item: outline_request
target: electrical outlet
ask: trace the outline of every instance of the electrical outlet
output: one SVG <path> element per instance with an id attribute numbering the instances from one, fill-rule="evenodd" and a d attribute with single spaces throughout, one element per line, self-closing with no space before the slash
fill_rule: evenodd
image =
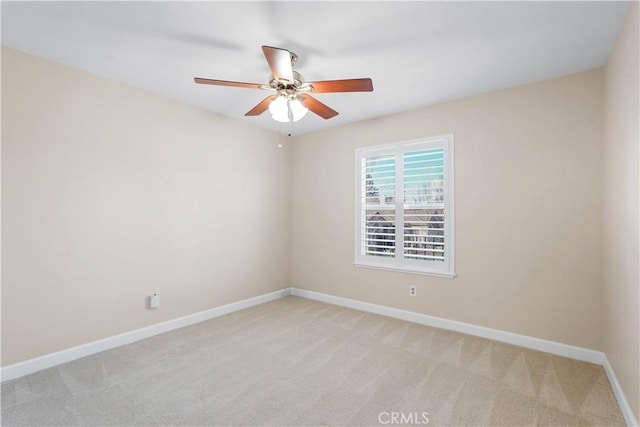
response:
<path id="1" fill-rule="evenodd" d="M 149 308 L 153 309 L 154 308 L 158 308 L 160 304 L 160 300 L 159 295 L 158 293 L 154 293 L 153 295 L 149 296 Z"/>
<path id="2" fill-rule="evenodd" d="M 415 297 L 417 293 L 417 289 L 415 285 L 410 285 L 409 288 L 409 295 Z"/>

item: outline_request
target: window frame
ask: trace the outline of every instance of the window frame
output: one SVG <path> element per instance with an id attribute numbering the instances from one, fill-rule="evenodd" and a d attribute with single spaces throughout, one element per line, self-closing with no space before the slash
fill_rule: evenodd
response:
<path id="1" fill-rule="evenodd" d="M 373 146 L 357 148 L 355 152 L 355 212 L 355 247 L 354 266 L 449 278 L 455 277 L 454 258 L 455 215 L 454 202 L 454 133 L 436 136 Z M 409 259 L 404 257 L 403 231 L 396 225 L 404 223 L 404 209 L 413 209 L 404 203 L 404 153 L 435 148 L 444 148 L 444 219 L 445 223 L 444 232 L 444 262 Z M 362 217 L 363 195 L 366 191 L 366 187 L 362 182 L 362 162 L 364 158 L 387 155 L 393 154 L 395 161 L 395 186 L 396 190 L 395 203 L 395 211 L 396 249 L 393 257 L 380 257 L 363 254 L 362 247 Z"/>

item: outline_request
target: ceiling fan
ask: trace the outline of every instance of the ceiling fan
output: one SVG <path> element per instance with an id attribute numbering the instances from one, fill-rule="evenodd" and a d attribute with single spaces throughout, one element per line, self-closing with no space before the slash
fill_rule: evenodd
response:
<path id="1" fill-rule="evenodd" d="M 276 93 L 268 96 L 245 114 L 245 116 L 257 116 L 269 109 L 274 119 L 283 122 L 297 121 L 305 115 L 308 109 L 324 119 L 330 119 L 339 113 L 310 95 L 314 93 L 357 92 L 373 91 L 372 79 L 368 78 L 333 80 L 306 82 L 301 74 L 292 69 L 298 58 L 296 54 L 285 49 L 267 46 L 261 46 L 272 73 L 268 84 L 247 83 L 194 77 L 194 83 L 267 90 Z"/>

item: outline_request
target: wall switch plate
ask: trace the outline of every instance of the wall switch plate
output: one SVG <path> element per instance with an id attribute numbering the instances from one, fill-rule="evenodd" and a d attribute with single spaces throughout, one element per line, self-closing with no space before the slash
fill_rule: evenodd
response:
<path id="1" fill-rule="evenodd" d="M 409 288 L 409 295 L 415 297 L 417 293 L 417 289 L 415 285 L 410 285 Z"/>
<path id="2" fill-rule="evenodd" d="M 154 308 L 158 308 L 160 304 L 160 300 L 159 295 L 158 293 L 154 293 L 153 295 L 149 296 L 149 308 L 153 309 Z"/>

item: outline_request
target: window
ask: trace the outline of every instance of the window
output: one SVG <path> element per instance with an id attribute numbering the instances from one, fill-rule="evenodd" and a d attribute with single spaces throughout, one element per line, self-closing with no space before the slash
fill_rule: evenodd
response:
<path id="1" fill-rule="evenodd" d="M 356 153 L 357 203 L 355 265 L 448 277 L 454 277 L 453 246 L 454 227 L 453 204 L 453 135 L 445 135 L 421 140 L 396 143 L 388 145 L 358 149 Z"/>

